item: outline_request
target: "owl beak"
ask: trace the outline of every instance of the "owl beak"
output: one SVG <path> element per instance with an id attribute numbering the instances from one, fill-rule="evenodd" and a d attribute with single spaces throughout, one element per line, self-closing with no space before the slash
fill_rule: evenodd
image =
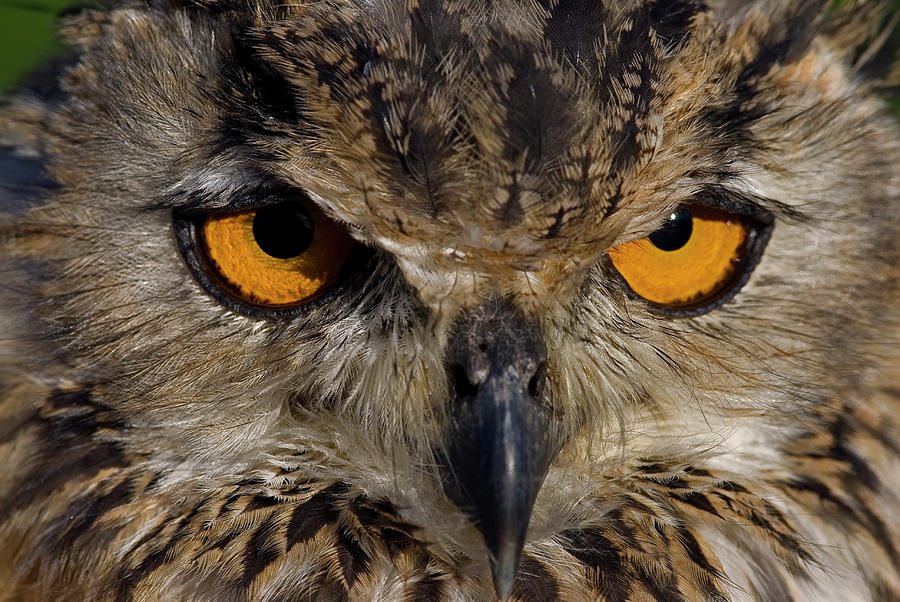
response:
<path id="1" fill-rule="evenodd" d="M 455 383 L 456 393 L 451 409 L 446 439 L 446 459 L 444 489 L 459 507 L 471 517 L 484 538 L 490 557 L 495 590 L 500 599 L 507 599 L 512 591 L 535 499 L 559 446 L 551 440 L 551 419 L 541 401 L 546 361 L 546 353 L 539 325 L 506 301 L 491 301 L 469 312 L 457 321 L 448 348 L 451 381 Z"/>

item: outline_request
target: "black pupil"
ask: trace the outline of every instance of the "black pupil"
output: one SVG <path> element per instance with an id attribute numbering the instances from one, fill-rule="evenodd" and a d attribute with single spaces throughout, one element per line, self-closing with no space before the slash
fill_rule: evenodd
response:
<path id="1" fill-rule="evenodd" d="M 652 244 L 661 250 L 666 251 L 674 251 L 680 249 L 687 243 L 691 236 L 693 227 L 691 214 L 688 209 L 682 208 L 672 213 L 662 228 L 649 235 L 649 239 Z"/>
<path id="2" fill-rule="evenodd" d="M 287 259 L 295 257 L 303 253 L 312 243 L 314 232 L 314 224 L 308 212 L 299 204 L 291 202 L 263 207 L 258 209 L 253 220 L 253 235 L 258 245 L 267 255 L 280 259 Z"/>

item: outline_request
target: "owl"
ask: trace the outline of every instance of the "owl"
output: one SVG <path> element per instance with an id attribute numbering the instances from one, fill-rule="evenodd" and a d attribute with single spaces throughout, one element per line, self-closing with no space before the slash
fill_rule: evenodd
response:
<path id="1" fill-rule="evenodd" d="M 803 0 L 128 0 L 110 8 L 81 10 L 60 24 L 70 50 L 7 97 L 0 115 L 0 594 L 3 600 L 368 601 L 898 601 L 900 592 L 900 133 L 880 93 L 890 80 L 884 5 Z"/>

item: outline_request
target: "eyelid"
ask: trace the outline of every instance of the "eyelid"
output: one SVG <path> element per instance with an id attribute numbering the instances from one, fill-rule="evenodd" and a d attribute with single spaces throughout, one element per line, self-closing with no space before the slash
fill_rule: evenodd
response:
<path id="1" fill-rule="evenodd" d="M 269 190 L 243 193 L 224 203 L 213 204 L 204 198 L 195 202 L 183 203 L 173 210 L 175 215 L 186 219 L 197 219 L 205 216 L 217 214 L 226 214 L 258 209 L 284 202 L 285 198 L 295 197 L 304 202 L 312 202 L 303 191 L 295 190 L 287 193 Z"/>
<path id="2" fill-rule="evenodd" d="M 720 185 L 710 185 L 701 188 L 692 196 L 689 202 L 683 203 L 683 206 L 693 205 L 706 207 L 736 214 L 750 219 L 762 226 L 770 226 L 775 220 L 774 213 L 765 207 L 769 205 L 775 207 L 778 203 L 769 199 L 765 199 L 730 189 Z"/>

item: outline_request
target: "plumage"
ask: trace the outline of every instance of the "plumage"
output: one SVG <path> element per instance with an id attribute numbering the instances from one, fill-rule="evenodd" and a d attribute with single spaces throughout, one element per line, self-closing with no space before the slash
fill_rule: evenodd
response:
<path id="1" fill-rule="evenodd" d="M 4 99 L 0 127 L 0 598 L 12 600 L 605 600 L 900 600 L 900 430 L 900 261 L 900 133 L 881 95 L 879 36 L 886 12 L 876 3 L 833 6 L 823 1 L 353 0 L 150 0 L 81 11 L 61 23 L 71 52 Z M 651 271 L 650 253 L 666 266 L 695 247 L 701 251 L 682 268 Z M 278 227 L 256 219 L 264 207 L 284 207 Z M 290 238 L 285 258 L 273 251 L 272 237 Z M 664 232 L 672 248 L 653 247 Z"/>

